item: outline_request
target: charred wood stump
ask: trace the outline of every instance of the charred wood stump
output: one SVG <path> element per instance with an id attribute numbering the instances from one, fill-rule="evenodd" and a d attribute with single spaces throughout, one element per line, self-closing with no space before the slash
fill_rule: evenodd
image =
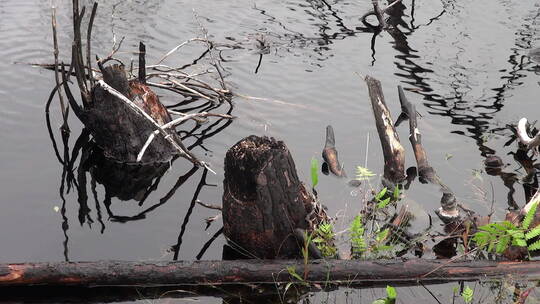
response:
<path id="1" fill-rule="evenodd" d="M 305 230 L 309 228 L 307 217 L 311 213 L 313 200 L 311 196 L 298 178 L 294 162 L 290 153 L 284 143 L 273 138 L 249 136 L 230 148 L 225 157 L 225 172 L 223 202 L 223 210 L 224 234 L 233 246 L 248 256 L 260 258 L 299 257 L 299 246 L 303 245 L 294 235 L 295 228 Z"/>
<path id="2" fill-rule="evenodd" d="M 385 102 L 382 87 L 380 81 L 372 77 L 368 76 L 365 79 L 368 89 L 375 120 L 377 129 L 383 152 L 384 160 L 385 164 L 384 169 L 384 178 L 395 184 L 400 183 L 405 180 L 405 171 L 404 167 L 405 163 L 405 154 L 404 149 L 400 142 L 399 137 L 395 129 L 391 115 Z"/>
<path id="3" fill-rule="evenodd" d="M 79 117 L 91 133 L 96 144 L 103 150 L 106 157 L 123 162 L 136 162 L 138 154 L 148 138 L 155 128 L 151 121 L 136 113 L 117 97 L 112 95 L 100 86 L 95 86 L 92 92 L 91 102 L 78 112 Z M 132 101 L 161 125 L 171 121 L 171 118 L 166 109 L 160 102 L 156 94 L 145 85 L 137 80 L 128 81 L 126 73 L 123 66 L 115 64 L 102 69 L 104 82 L 109 85 Z M 167 162 L 177 153 L 173 146 L 162 136 L 157 136 L 146 150 L 142 162 Z"/>

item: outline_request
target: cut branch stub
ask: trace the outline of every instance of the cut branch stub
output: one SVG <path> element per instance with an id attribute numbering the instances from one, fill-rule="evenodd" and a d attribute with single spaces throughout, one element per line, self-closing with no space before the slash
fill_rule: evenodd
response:
<path id="1" fill-rule="evenodd" d="M 105 155 L 109 158 L 124 162 L 136 162 L 138 154 L 150 134 L 155 130 L 155 126 L 151 122 L 132 110 L 122 101 L 97 85 L 93 90 L 92 101 L 84 110 L 82 120 L 91 132 L 97 145 L 104 150 Z M 160 126 L 172 120 L 165 108 L 159 101 L 158 97 L 148 87 L 136 80 L 128 81 L 123 67 L 119 65 L 106 66 L 102 71 L 104 82 L 131 100 L 140 108 L 152 117 Z M 173 146 L 162 136 L 158 136 L 147 149 L 142 162 L 165 162 L 170 160 L 176 152 Z"/>
<path id="2" fill-rule="evenodd" d="M 249 136 L 230 148 L 225 157 L 225 172 L 223 202 L 223 211 L 224 233 L 229 240 L 231 245 L 252 257 L 262 258 L 293 257 L 299 256 L 299 246 L 293 234 L 295 228 L 304 229 L 309 227 L 306 217 L 311 210 L 312 198 L 307 192 L 304 185 L 299 181 L 293 159 L 285 144 L 272 138 Z"/>
<path id="3" fill-rule="evenodd" d="M 368 89 L 377 129 L 383 152 L 385 165 L 384 168 L 384 177 L 388 180 L 394 183 L 402 182 L 405 178 L 405 171 L 404 167 L 405 163 L 405 158 L 404 149 L 400 142 L 398 135 L 396 131 L 389 111 L 386 105 L 380 81 L 367 75 L 365 79 Z"/>

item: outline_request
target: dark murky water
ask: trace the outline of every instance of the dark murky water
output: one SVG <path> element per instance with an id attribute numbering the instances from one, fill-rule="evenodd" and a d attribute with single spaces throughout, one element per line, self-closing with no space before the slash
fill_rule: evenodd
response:
<path id="1" fill-rule="evenodd" d="M 507 189 L 500 178 L 472 172 L 482 169 L 485 156 L 497 154 L 509 165 L 504 171 L 522 176 L 524 171 L 512 158 L 516 143 L 505 147 L 511 133 L 505 126 L 525 116 L 531 120 L 540 118 L 540 66 L 527 56 L 530 49 L 540 46 L 540 5 L 534 1 L 405 0 L 397 30 L 376 35 L 362 31 L 359 17 L 371 7 L 370 1 L 171 1 L 101 1 L 94 27 L 93 52 L 103 56 L 109 53 L 114 38 L 126 37 L 119 57 L 129 61 L 141 40 L 147 44 L 147 62 L 152 63 L 183 41 L 201 34 L 194 16 L 194 9 L 214 41 L 238 43 L 243 48 L 222 53 L 228 81 L 236 93 L 287 102 L 263 101 L 235 98 L 233 114 L 239 118 L 230 125 L 223 121 L 201 129 L 202 143 L 192 136 L 193 152 L 210 162 L 218 175 L 207 174 L 205 186 L 199 187 L 204 173 L 182 159 L 174 162 L 141 207 L 136 200 L 123 201 L 113 196 L 109 206 L 104 188 L 99 182 L 94 196 L 88 174 L 88 213 L 83 210 L 76 190 L 67 194 L 63 203 L 60 193 L 62 166 L 57 160 L 46 128 L 44 106 L 54 82 L 53 73 L 14 62 L 53 62 L 49 1 L 31 1 L 1 0 L 0 6 L 0 57 L 3 63 L 0 73 L 0 143 L 0 203 L 0 262 L 120 259 L 131 260 L 173 259 L 176 246 L 178 259 L 195 259 L 202 247 L 222 226 L 215 221 L 206 232 L 204 218 L 216 215 L 212 210 L 190 205 L 196 192 L 201 202 L 220 203 L 222 191 L 223 161 L 226 150 L 243 137 L 252 134 L 273 136 L 284 141 L 292 152 L 300 178 L 309 183 L 310 158 L 320 158 L 326 124 L 333 125 L 341 161 L 351 177 L 358 164 L 382 173 L 382 156 L 362 75 L 371 75 L 381 80 L 390 109 L 396 119 L 399 112 L 396 86 L 401 83 L 423 117 L 419 122 L 430 161 L 446 184 L 451 187 L 465 206 L 482 214 L 488 214 L 493 196 L 496 217 L 501 219 L 507 206 Z M 332 215 L 338 214 L 337 230 L 345 229 L 351 218 L 361 207 L 365 193 L 353 191 L 340 180 L 322 175 L 318 188 L 319 196 Z M 416 214 L 414 227 L 421 229 L 427 225 L 429 213 L 438 207 L 439 195 L 434 189 L 417 186 L 410 190 L 405 201 Z M 69 62 L 71 40 L 70 1 L 57 1 L 61 58 Z M 170 66 L 179 66 L 189 63 L 204 51 L 204 45 L 187 46 L 166 60 Z M 224 239 L 220 236 L 204 254 L 203 259 L 220 259 Z M 415 164 L 407 139 L 407 127 L 398 129 L 407 152 L 407 165 Z M 407 296 L 430 303 L 432 299 L 424 289 L 410 289 Z M 56 101 L 51 110 L 53 129 L 58 140 L 60 121 Z M 255 46 L 257 37 L 263 37 L 269 43 L 269 52 L 261 57 Z M 71 116 L 71 148 L 81 131 L 81 124 Z M 168 200 L 160 202 L 186 174 L 190 175 Z M 521 205 L 526 200 L 520 186 L 516 184 L 515 201 Z M 451 288 L 441 287 L 441 294 L 451 294 Z M 173 104 L 180 101 L 163 98 L 164 103 Z"/>

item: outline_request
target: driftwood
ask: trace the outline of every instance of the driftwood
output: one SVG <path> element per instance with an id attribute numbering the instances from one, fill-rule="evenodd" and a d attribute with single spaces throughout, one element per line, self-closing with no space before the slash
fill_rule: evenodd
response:
<path id="1" fill-rule="evenodd" d="M 331 125 L 326 126 L 326 137 L 325 146 L 323 150 L 322 155 L 325 163 L 323 164 L 327 169 L 327 170 L 331 172 L 335 175 L 339 177 L 345 177 L 347 176 L 345 172 L 338 159 L 338 153 L 335 147 L 335 138 L 334 131 Z"/>
<path id="2" fill-rule="evenodd" d="M 376 125 L 382 147 L 385 165 L 384 168 L 384 177 L 389 181 L 395 184 L 402 182 L 405 178 L 405 172 L 404 168 L 405 164 L 405 158 L 404 149 L 400 142 L 399 137 L 394 127 L 394 124 L 389 111 L 386 105 L 380 81 L 367 75 L 365 79 L 367 84 Z"/>
<path id="3" fill-rule="evenodd" d="M 294 229 L 301 229 L 305 230 L 309 228 L 308 215 L 311 211 L 313 201 L 303 184 L 299 181 L 293 159 L 285 144 L 272 138 L 250 136 L 236 143 L 227 153 L 225 159 L 225 172 L 223 202 L 223 210 L 224 234 L 228 239 L 230 244 L 249 257 L 265 258 L 288 257 L 299 256 L 301 243 L 294 238 Z"/>
<path id="4" fill-rule="evenodd" d="M 396 126 L 402 121 L 408 119 L 409 121 L 409 139 L 411 143 L 417 163 L 419 180 L 423 183 L 431 183 L 439 186 L 443 195 L 441 198 L 441 206 L 437 213 L 440 218 L 446 222 L 451 222 L 459 217 L 459 213 L 457 201 L 453 193 L 447 185 L 443 184 L 433 167 L 429 165 L 426 152 L 422 145 L 421 138 L 421 134 L 418 128 L 417 119 L 417 114 L 415 106 L 407 99 L 401 86 L 398 86 L 399 100 L 400 100 L 402 112 L 397 121 Z"/>
<path id="5" fill-rule="evenodd" d="M 274 284 L 295 281 L 287 271 L 287 267 L 294 267 L 297 273 L 306 273 L 305 283 L 331 283 L 347 285 L 358 285 L 444 282 L 476 280 L 480 277 L 487 279 L 498 279 L 510 276 L 523 280 L 540 280 L 540 261 L 524 262 L 496 261 L 468 261 L 460 262 L 448 260 L 429 260 L 415 259 L 410 260 L 353 261 L 349 260 L 313 260 L 306 264 L 298 260 L 262 260 L 216 261 L 143 262 L 121 261 L 28 263 L 16 264 L 0 264 L 0 287 L 41 285 L 42 286 L 81 286 L 85 287 L 100 286 L 140 286 L 189 285 L 216 285 L 250 283 L 261 283 Z"/>

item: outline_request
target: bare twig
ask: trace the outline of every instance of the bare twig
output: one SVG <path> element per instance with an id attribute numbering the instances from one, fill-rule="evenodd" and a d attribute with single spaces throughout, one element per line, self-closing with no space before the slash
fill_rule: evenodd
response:
<path id="1" fill-rule="evenodd" d="M 213 55 L 212 49 L 213 47 L 211 43 L 208 39 L 208 31 L 204 27 L 200 21 L 198 15 L 195 10 L 193 10 L 194 16 L 200 27 L 202 32 L 203 32 L 204 38 L 210 57 L 212 64 L 216 70 L 220 78 L 220 82 L 222 89 L 227 90 L 227 88 L 223 76 L 215 58 Z"/>
<path id="2" fill-rule="evenodd" d="M 88 27 L 87 32 L 87 55 L 86 53 L 87 61 L 87 68 L 89 77 L 90 87 L 91 89 L 94 85 L 94 79 L 92 71 L 91 56 L 91 37 L 93 24 L 97 9 L 98 5 L 97 1 L 93 5 Z"/>
<path id="3" fill-rule="evenodd" d="M 196 203 L 206 208 L 216 210 L 220 210 L 221 212 L 222 208 L 221 206 L 220 206 L 204 203 L 202 201 L 198 200 L 196 200 Z"/>
<path id="4" fill-rule="evenodd" d="M 206 39 L 200 38 L 192 38 L 190 39 L 185 41 L 175 47 L 165 54 L 156 64 L 157 65 L 161 64 L 165 59 L 182 47 L 186 45 L 191 42 L 196 41 L 201 41 L 206 43 L 207 42 Z"/>
<path id="5" fill-rule="evenodd" d="M 58 89 L 60 86 L 60 76 L 58 60 L 59 53 L 56 26 L 57 28 L 56 15 L 56 9 L 54 6 L 52 9 L 52 27 L 53 33 L 54 55 L 54 66 L 56 86 Z M 67 113 L 68 109 L 65 104 L 61 90 L 58 90 L 60 104 L 63 120 L 63 127 L 66 131 L 70 129 L 69 128 L 67 122 Z"/>
<path id="6" fill-rule="evenodd" d="M 183 116 L 167 123 L 161 126 L 158 125 L 158 129 L 151 133 L 142 148 L 138 154 L 137 158 L 137 162 L 141 161 L 148 147 L 151 143 L 157 134 L 161 133 L 166 132 L 166 130 L 181 123 L 182 122 L 187 120 L 192 119 L 203 117 L 207 117 L 211 116 L 231 119 L 235 118 L 233 116 L 224 114 L 218 114 L 203 112 L 200 113 L 182 114 Z"/>

